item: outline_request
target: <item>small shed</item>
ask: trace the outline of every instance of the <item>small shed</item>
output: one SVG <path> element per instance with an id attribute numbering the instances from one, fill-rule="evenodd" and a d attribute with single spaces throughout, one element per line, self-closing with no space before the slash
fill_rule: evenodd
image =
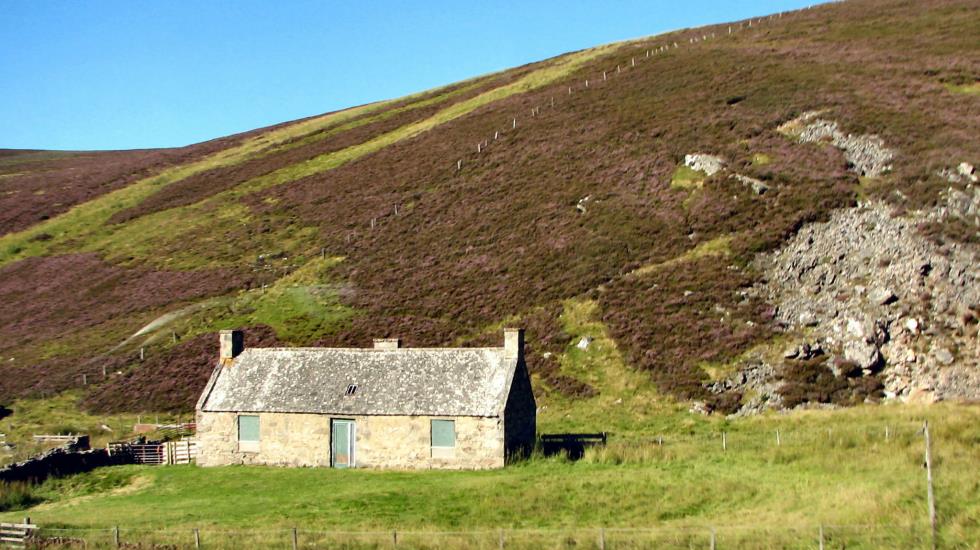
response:
<path id="1" fill-rule="evenodd" d="M 221 331 L 219 361 L 197 404 L 198 465 L 259 464 L 294 466 L 475 469 L 502 467 L 510 458 L 525 455 L 534 445 L 536 426 L 536 406 L 524 357 L 523 329 L 506 329 L 502 348 L 403 348 L 397 339 L 376 339 L 373 348 L 246 348 L 240 331 Z"/>

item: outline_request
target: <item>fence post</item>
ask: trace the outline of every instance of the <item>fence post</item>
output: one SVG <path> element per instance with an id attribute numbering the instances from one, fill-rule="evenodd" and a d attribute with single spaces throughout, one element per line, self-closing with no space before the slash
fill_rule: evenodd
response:
<path id="1" fill-rule="evenodd" d="M 781 445 L 780 434 L 778 429 L 775 430 L 776 442 L 777 446 L 779 446 Z"/>
<path id="2" fill-rule="evenodd" d="M 118 526 L 114 526 L 113 530 L 113 534 L 114 544 L 116 548 L 120 547 L 120 537 L 119 528 Z"/>
<path id="3" fill-rule="evenodd" d="M 605 550 L 605 532 L 604 528 L 600 527 L 599 530 L 599 540 L 598 538 L 599 546 L 599 550 Z"/>
<path id="4" fill-rule="evenodd" d="M 716 550 L 716 533 L 714 527 L 710 527 L 710 550 Z"/>
<path id="5" fill-rule="evenodd" d="M 201 548 L 200 537 L 199 529 L 195 528 L 194 531 L 194 540 L 196 550 Z"/>
<path id="6" fill-rule="evenodd" d="M 723 431 L 722 436 L 723 451 L 727 451 L 727 433 Z"/>
<path id="7" fill-rule="evenodd" d="M 504 550 L 505 546 L 505 537 L 503 529 L 499 529 L 498 532 L 498 536 L 499 548 L 500 550 Z"/>
<path id="8" fill-rule="evenodd" d="M 824 550 L 824 529 L 822 523 L 819 527 L 819 550 Z"/>
<path id="9" fill-rule="evenodd" d="M 398 543 L 397 530 L 393 530 L 392 533 L 392 540 L 393 546 L 397 547 Z"/>
<path id="10" fill-rule="evenodd" d="M 925 462 L 927 477 L 927 487 L 928 507 L 931 531 L 931 546 L 933 550 L 937 549 L 937 527 L 935 503 L 931 458 L 931 442 L 929 430 L 928 421 L 924 421 L 923 427 L 925 443 Z"/>
<path id="11" fill-rule="evenodd" d="M 292 528 L 292 546 L 293 550 L 298 550 L 298 532 L 296 527 Z"/>
<path id="12" fill-rule="evenodd" d="M 887 424 L 885 427 L 885 438 L 886 442 L 889 441 L 890 432 L 889 431 L 889 427 Z"/>

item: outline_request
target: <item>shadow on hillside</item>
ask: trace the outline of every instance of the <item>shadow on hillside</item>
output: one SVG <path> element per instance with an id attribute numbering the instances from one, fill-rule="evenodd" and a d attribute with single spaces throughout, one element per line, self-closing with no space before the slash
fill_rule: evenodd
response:
<path id="1" fill-rule="evenodd" d="M 570 460 L 578 460 L 582 458 L 586 448 L 601 445 L 605 445 L 607 441 L 607 432 L 599 433 L 574 433 L 542 434 L 540 438 L 542 450 L 545 456 L 553 456 L 563 454 Z"/>

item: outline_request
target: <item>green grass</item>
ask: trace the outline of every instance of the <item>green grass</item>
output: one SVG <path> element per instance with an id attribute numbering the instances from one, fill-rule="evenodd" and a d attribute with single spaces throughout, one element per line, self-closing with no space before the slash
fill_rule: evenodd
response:
<path id="1" fill-rule="evenodd" d="M 707 176 L 704 172 L 695 170 L 685 165 L 679 165 L 672 175 L 671 182 L 671 188 L 687 190 L 699 188 L 703 185 L 704 180 Z"/>
<path id="2" fill-rule="evenodd" d="M 598 389 L 599 395 L 589 398 L 571 398 L 556 392 L 547 391 L 547 385 L 535 381 L 535 386 L 548 392 L 538 401 L 542 410 L 538 427 L 540 433 L 555 433 L 581 431 L 592 432 L 610 432 L 624 436 L 650 436 L 677 422 L 683 407 L 659 395 L 648 375 L 628 366 L 604 324 L 599 319 L 598 303 L 591 300 L 574 299 L 565 301 L 561 320 L 563 330 L 572 336 L 571 342 L 559 359 L 562 373 L 582 381 Z M 585 351 L 575 346 L 583 336 L 591 337 L 592 341 Z M 695 422 L 701 419 L 691 416 Z"/>
<path id="3" fill-rule="evenodd" d="M 851 548 L 914 547 L 923 542 L 927 527 L 920 419 L 929 418 L 933 429 L 940 531 L 947 548 L 969 548 L 980 542 L 980 480 L 975 476 L 980 436 L 978 406 L 940 405 L 927 408 L 899 406 L 862 407 L 844 411 L 814 411 L 733 421 L 710 419 L 687 429 L 683 419 L 674 414 L 675 430 L 666 433 L 663 447 L 647 438 L 614 438 L 607 449 L 589 451 L 584 459 L 573 463 L 557 458 L 536 458 L 501 470 L 476 472 L 425 471 L 421 472 L 240 467 L 118 467 L 45 483 L 35 494 L 46 501 L 28 510 L 2 516 L 8 520 L 28 514 L 42 526 L 105 527 L 120 525 L 134 538 L 141 530 L 161 528 L 215 530 L 287 529 L 363 531 L 536 529 L 583 530 L 604 527 L 654 527 L 672 534 L 718 526 L 720 538 L 749 548 L 792 547 L 800 541 L 796 530 L 815 534 L 818 525 L 869 525 L 861 530 L 836 532 Z M 721 450 L 720 431 L 728 433 L 728 451 Z M 781 430 L 781 446 L 775 446 L 774 430 Z M 890 426 L 890 439 L 884 439 L 884 426 Z M 753 533 L 748 539 L 738 539 L 739 533 Z"/>
<path id="4" fill-rule="evenodd" d="M 960 85 L 949 83 L 945 84 L 946 89 L 951 92 L 956 94 L 973 95 L 980 95 L 980 82 L 971 82 L 973 83 L 961 84 Z"/>
<path id="5" fill-rule="evenodd" d="M 354 310 L 340 302 L 338 285 L 325 283 L 331 280 L 330 272 L 343 258 L 314 258 L 295 272 L 281 278 L 266 289 L 257 289 L 236 295 L 210 300 L 196 313 L 159 329 L 168 334 L 170 330 L 175 329 L 186 337 L 221 329 L 245 326 L 269 325 L 282 341 L 294 343 L 306 343 L 337 330 L 354 315 Z"/>
<path id="6" fill-rule="evenodd" d="M 683 263 L 692 261 L 706 257 L 727 257 L 731 255 L 731 243 L 734 237 L 730 235 L 725 235 L 700 243 L 695 247 L 676 257 L 659 263 L 642 266 L 633 271 L 630 275 L 637 276 L 645 276 L 665 268 L 675 267 Z"/>

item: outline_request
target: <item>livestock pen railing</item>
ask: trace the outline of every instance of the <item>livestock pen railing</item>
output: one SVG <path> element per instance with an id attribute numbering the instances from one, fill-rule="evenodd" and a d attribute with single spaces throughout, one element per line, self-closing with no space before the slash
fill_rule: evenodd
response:
<path id="1" fill-rule="evenodd" d="M 159 465 L 190 464 L 196 460 L 198 447 L 195 439 L 182 439 L 182 440 L 153 443 L 142 443 L 114 442 L 109 444 L 107 448 L 110 455 L 124 454 L 130 456 L 135 464 Z"/>

